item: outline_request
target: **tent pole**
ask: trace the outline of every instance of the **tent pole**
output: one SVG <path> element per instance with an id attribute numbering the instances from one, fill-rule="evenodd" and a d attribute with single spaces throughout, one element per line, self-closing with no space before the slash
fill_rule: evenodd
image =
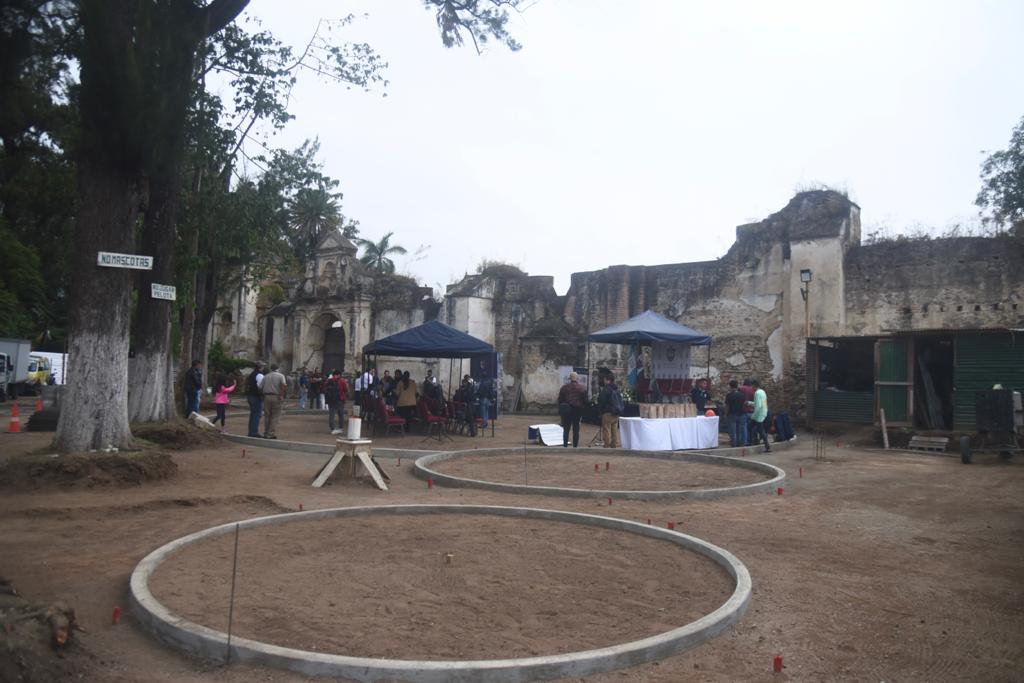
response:
<path id="1" fill-rule="evenodd" d="M 707 368 L 705 377 L 710 381 L 710 374 L 711 352 L 711 346 L 710 342 L 707 346 Z"/>
<path id="2" fill-rule="evenodd" d="M 451 387 L 453 364 L 453 358 L 449 358 L 449 379 L 447 387 L 448 398 L 448 402 L 452 401 L 451 400 L 452 392 L 452 385 Z"/>

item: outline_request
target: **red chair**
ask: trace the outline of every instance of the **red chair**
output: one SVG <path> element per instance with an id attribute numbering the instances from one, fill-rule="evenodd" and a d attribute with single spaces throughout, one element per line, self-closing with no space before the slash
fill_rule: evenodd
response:
<path id="1" fill-rule="evenodd" d="M 431 414 L 427 407 L 426 400 L 420 400 L 417 404 L 418 417 L 426 424 L 427 436 L 430 436 L 434 427 L 437 426 L 437 437 L 440 441 L 443 437 L 445 429 L 446 418 L 441 416 Z"/>
<path id="2" fill-rule="evenodd" d="M 376 406 L 376 419 L 373 425 L 382 425 L 385 429 L 385 435 L 387 435 L 392 427 L 396 427 L 399 431 L 400 435 L 404 436 L 404 431 L 405 419 L 394 415 L 389 412 L 383 399 L 378 399 Z"/>

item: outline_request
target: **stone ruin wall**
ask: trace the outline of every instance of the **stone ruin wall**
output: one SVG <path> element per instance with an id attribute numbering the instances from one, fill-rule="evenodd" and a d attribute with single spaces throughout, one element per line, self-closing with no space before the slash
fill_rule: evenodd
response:
<path id="1" fill-rule="evenodd" d="M 870 335 L 909 330 L 946 329 L 1024 328 L 1024 242 L 1018 237 L 966 237 L 946 239 L 894 241 L 856 247 L 847 256 L 846 316 L 848 335 Z"/>

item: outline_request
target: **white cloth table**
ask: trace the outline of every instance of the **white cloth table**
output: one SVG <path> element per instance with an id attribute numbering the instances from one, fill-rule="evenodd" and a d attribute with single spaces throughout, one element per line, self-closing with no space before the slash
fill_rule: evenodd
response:
<path id="1" fill-rule="evenodd" d="M 714 448 L 718 446 L 719 430 L 719 417 L 698 416 L 687 418 L 668 418 L 650 419 L 635 417 L 619 418 L 619 425 L 622 447 L 626 449 L 659 451 Z"/>

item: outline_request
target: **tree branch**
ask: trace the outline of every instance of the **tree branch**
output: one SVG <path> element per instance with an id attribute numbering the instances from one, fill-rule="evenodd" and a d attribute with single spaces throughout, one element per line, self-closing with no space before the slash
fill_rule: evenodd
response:
<path id="1" fill-rule="evenodd" d="M 202 10 L 201 20 L 206 38 L 218 33 L 238 17 L 248 4 L 250 0 L 214 0 Z"/>

